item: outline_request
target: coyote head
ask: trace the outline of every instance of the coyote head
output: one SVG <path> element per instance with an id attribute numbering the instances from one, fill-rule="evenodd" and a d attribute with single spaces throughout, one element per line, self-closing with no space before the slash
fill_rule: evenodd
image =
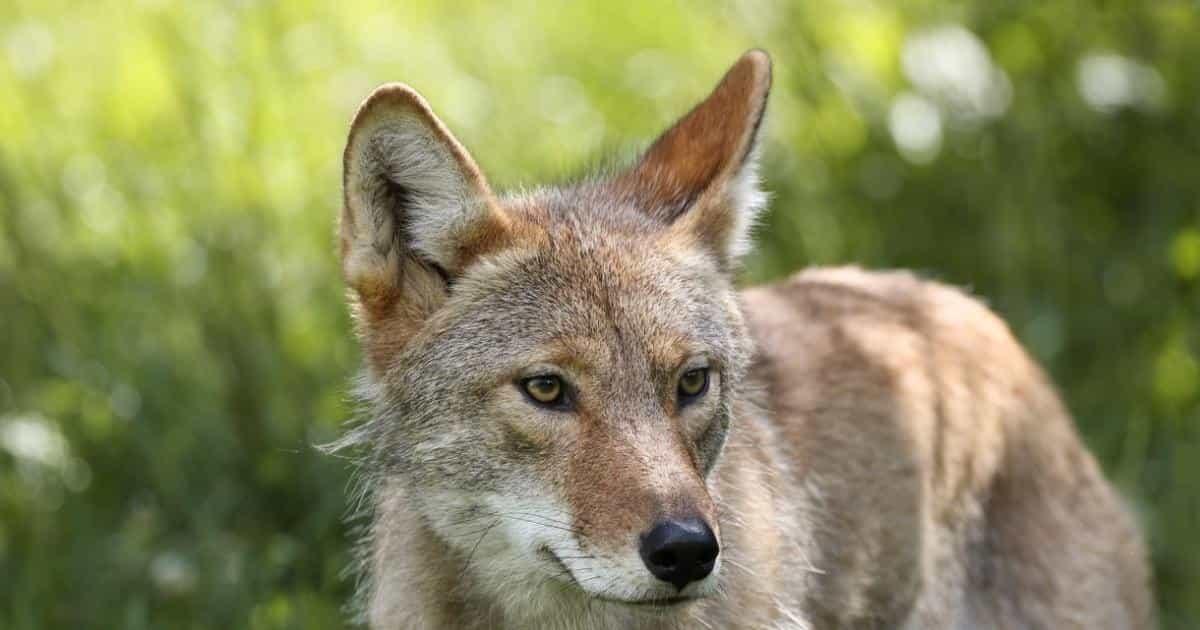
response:
<path id="1" fill-rule="evenodd" d="M 402 84 L 384 85 L 369 96 L 354 118 L 344 156 L 344 205 L 340 222 L 340 251 L 365 358 L 364 395 L 370 416 L 345 442 L 367 445 L 375 538 L 389 537 L 388 501 L 400 501 L 417 519 L 402 526 L 425 528 L 464 564 L 462 579 L 504 590 L 512 601 L 538 595 L 661 606 L 713 593 L 721 566 L 721 516 L 706 483 L 720 456 L 751 350 L 731 280 L 764 195 L 755 187 L 754 146 L 770 83 L 769 57 L 753 50 L 738 61 L 709 96 L 655 141 L 631 167 L 575 183 L 519 195 L 495 194 L 470 156 L 417 93 Z"/>

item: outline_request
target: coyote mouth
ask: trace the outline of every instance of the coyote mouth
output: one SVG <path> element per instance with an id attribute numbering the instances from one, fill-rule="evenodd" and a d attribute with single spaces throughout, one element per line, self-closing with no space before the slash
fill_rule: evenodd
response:
<path id="1" fill-rule="evenodd" d="M 559 578 L 564 577 L 568 579 L 571 584 L 583 590 L 581 585 L 575 577 L 573 571 L 547 546 L 543 546 L 539 551 L 549 559 L 554 564 L 561 570 L 553 576 Z"/>
<path id="2" fill-rule="evenodd" d="M 698 598 L 692 597 L 677 596 L 673 597 L 638 600 L 631 600 L 615 599 L 600 597 L 596 598 L 603 601 L 641 608 L 658 608 L 667 609 L 677 607 L 687 603 L 695 601 Z"/>
<path id="3" fill-rule="evenodd" d="M 687 596 L 679 596 L 632 600 L 607 597 L 590 593 L 585 590 L 576 578 L 572 570 L 547 546 L 543 546 L 539 551 L 561 570 L 554 576 L 568 579 L 570 584 L 578 588 L 591 598 L 599 601 L 631 607 L 644 610 L 655 610 L 660 611 L 672 609 L 696 601 L 699 597 Z"/>
<path id="4" fill-rule="evenodd" d="M 649 610 L 666 610 L 700 599 L 693 596 L 673 596 L 673 598 L 658 598 L 633 600 L 629 599 L 607 598 L 603 595 L 596 595 L 587 592 L 575 577 L 575 572 L 549 547 L 543 546 L 540 551 L 552 563 L 557 566 L 559 570 L 553 577 L 565 577 L 574 587 L 579 589 L 590 598 L 600 601 Z"/>

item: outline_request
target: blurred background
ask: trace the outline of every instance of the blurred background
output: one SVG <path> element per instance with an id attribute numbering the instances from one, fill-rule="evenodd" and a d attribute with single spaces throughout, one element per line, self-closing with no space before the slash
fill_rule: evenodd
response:
<path id="1" fill-rule="evenodd" d="M 349 595 L 344 463 L 310 448 L 334 437 L 350 414 L 346 382 L 358 365 L 334 253 L 333 226 L 340 199 L 340 154 L 353 108 L 378 83 L 402 79 L 420 89 L 501 188 L 564 178 L 607 155 L 630 154 L 703 96 L 740 52 L 755 45 L 771 51 L 777 68 L 765 142 L 765 176 L 775 199 L 745 282 L 769 281 L 807 264 L 855 262 L 877 267 L 908 267 L 975 291 L 1002 314 L 1060 384 L 1086 439 L 1140 516 L 1152 546 L 1164 628 L 1200 626 L 1200 3 L 1167 1 L 891 2 L 865 0 L 516 3 L 345 0 L 332 9 L 319 3 L 10 0 L 0 3 L 0 628 L 328 628 L 343 625 L 339 608 Z"/>

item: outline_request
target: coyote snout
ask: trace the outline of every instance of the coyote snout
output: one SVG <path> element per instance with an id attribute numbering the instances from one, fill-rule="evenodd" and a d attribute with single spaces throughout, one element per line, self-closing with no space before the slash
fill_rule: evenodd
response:
<path id="1" fill-rule="evenodd" d="M 603 426 L 581 432 L 566 483 L 568 500 L 583 550 L 592 556 L 577 564 L 563 563 L 584 577 L 595 572 L 598 557 L 603 557 L 615 570 L 608 580 L 579 581 L 586 591 L 600 598 L 631 602 L 672 600 L 705 596 L 713 592 L 719 567 L 720 544 L 717 509 L 706 487 L 703 470 L 698 467 L 694 449 L 679 436 L 686 436 L 689 428 L 668 417 L 653 421 L 618 425 L 616 433 Z"/>
<path id="2" fill-rule="evenodd" d="M 588 538 L 590 532 L 582 528 L 579 533 L 584 539 L 579 541 L 581 549 L 592 549 L 591 553 L 580 556 L 568 556 L 557 558 L 578 586 L 595 597 L 619 603 L 638 604 L 679 603 L 713 594 L 719 565 L 720 542 L 711 520 L 694 512 L 684 512 L 679 515 L 659 518 L 634 536 L 620 536 L 621 545 L 614 549 Z M 599 567 L 602 562 L 612 568 L 606 572 Z M 577 519 L 582 526 L 588 523 Z"/>

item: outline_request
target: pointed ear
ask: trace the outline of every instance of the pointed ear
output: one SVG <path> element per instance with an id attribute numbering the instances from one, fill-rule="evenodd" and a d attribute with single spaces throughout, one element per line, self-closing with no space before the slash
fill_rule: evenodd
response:
<path id="1" fill-rule="evenodd" d="M 711 249 L 727 269 L 749 249 L 749 232 L 758 213 L 765 206 L 766 196 L 758 189 L 755 148 L 756 136 L 762 120 L 771 83 L 771 60 L 762 50 L 750 50 L 736 62 L 709 96 L 655 141 L 633 168 L 619 176 L 615 183 L 650 215 L 672 225 L 669 235 L 693 240 Z"/>
<path id="2" fill-rule="evenodd" d="M 478 167 L 460 143 L 449 132 L 418 93 L 402 84 L 387 84 L 376 89 L 362 104 L 352 123 L 344 156 L 344 202 L 339 231 L 343 270 L 347 283 L 355 290 L 369 317 L 387 315 L 398 300 L 406 302 L 414 318 L 439 305 L 447 285 L 476 257 L 502 240 L 507 223 Z"/>

